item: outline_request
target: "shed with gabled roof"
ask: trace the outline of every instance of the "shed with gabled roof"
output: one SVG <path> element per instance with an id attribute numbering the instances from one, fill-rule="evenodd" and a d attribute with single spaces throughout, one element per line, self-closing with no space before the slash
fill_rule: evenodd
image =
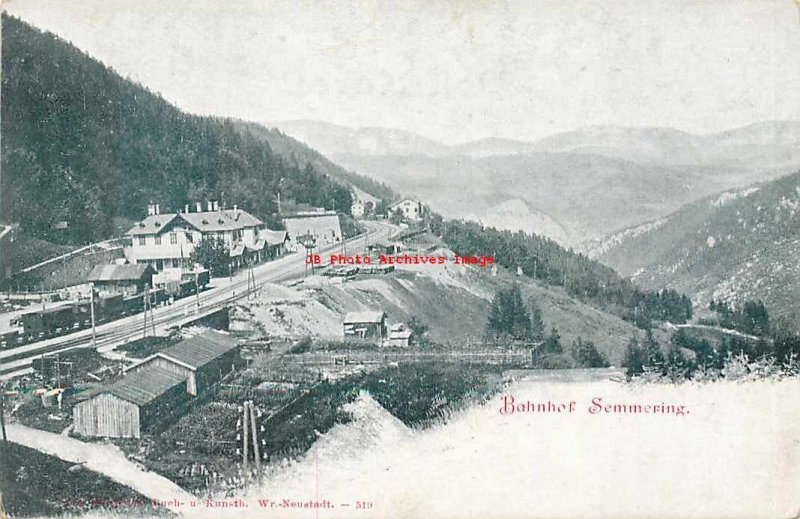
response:
<path id="1" fill-rule="evenodd" d="M 345 315 L 343 322 L 343 333 L 345 341 L 372 342 L 379 344 L 386 336 L 386 313 L 382 311 L 359 311 L 357 312 L 350 312 Z"/>
<path id="2" fill-rule="evenodd" d="M 94 284 L 97 289 L 101 291 L 128 296 L 142 292 L 145 288 L 151 286 L 153 276 L 156 272 L 150 265 L 144 264 L 123 265 L 109 264 L 104 264 L 95 266 L 87 277 L 87 281 Z"/>
<path id="3" fill-rule="evenodd" d="M 226 333 L 214 330 L 208 330 L 196 336 L 186 339 L 171 347 L 154 354 L 137 364 L 126 368 L 126 372 L 134 373 L 154 365 L 181 375 L 186 379 L 186 391 L 192 395 L 196 395 L 234 369 L 240 363 L 238 341 Z"/>
<path id="4" fill-rule="evenodd" d="M 147 368 L 125 376 L 113 384 L 79 395 L 80 402 L 73 407 L 73 431 L 84 436 L 139 438 L 143 433 L 158 427 L 176 415 L 189 398 L 186 389 L 186 378 L 180 374 L 151 364 Z"/>

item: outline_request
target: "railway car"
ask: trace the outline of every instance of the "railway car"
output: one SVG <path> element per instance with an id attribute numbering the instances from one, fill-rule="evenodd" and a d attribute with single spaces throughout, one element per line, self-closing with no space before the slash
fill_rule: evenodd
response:
<path id="1" fill-rule="evenodd" d="M 77 315 L 76 304 L 71 304 L 63 305 L 26 312 L 18 316 L 12 325 L 22 329 L 22 333 L 29 341 L 56 336 L 78 328 L 77 323 L 78 322 Z"/>
<path id="2" fill-rule="evenodd" d="M 8 331 L 0 334 L 0 349 L 6 349 L 15 347 L 27 343 L 24 337 L 19 329 Z"/>

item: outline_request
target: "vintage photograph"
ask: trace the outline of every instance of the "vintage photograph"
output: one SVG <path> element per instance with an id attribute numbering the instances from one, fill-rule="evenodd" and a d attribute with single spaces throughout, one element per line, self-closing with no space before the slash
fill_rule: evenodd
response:
<path id="1" fill-rule="evenodd" d="M 0 518 L 258 518 L 339 519 L 694 518 L 800 518 L 800 0 L 3 0 L 0 108 Z"/>

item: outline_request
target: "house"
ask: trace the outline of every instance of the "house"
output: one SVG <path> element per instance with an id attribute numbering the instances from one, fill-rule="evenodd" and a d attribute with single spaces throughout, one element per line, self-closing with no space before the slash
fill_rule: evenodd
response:
<path id="1" fill-rule="evenodd" d="M 402 249 L 402 243 L 398 242 L 393 242 L 385 240 L 379 240 L 367 246 L 369 252 L 374 252 L 380 254 L 385 254 L 390 255 L 399 253 Z"/>
<path id="2" fill-rule="evenodd" d="M 73 431 L 78 434 L 91 437 L 140 438 L 143 433 L 149 432 L 177 414 L 190 397 L 186 390 L 186 378 L 178 373 L 153 365 L 125 377 L 112 384 L 77 396 L 79 401 L 73 408 Z"/>
<path id="3" fill-rule="evenodd" d="M 406 348 L 410 346 L 412 331 L 406 327 L 403 323 L 398 323 L 390 326 L 388 337 L 384 344 L 385 345 L 391 347 L 401 347 Z"/>
<path id="4" fill-rule="evenodd" d="M 343 323 L 343 327 L 344 339 L 347 341 L 362 342 L 372 342 L 380 345 L 387 334 L 386 325 L 386 313 L 382 311 L 365 311 L 361 312 L 350 312 L 346 314 Z"/>
<path id="5" fill-rule="evenodd" d="M 287 231 L 280 231 L 266 230 L 261 233 L 266 244 L 265 249 L 267 254 L 267 258 L 273 258 L 283 255 L 288 249 L 289 240 L 289 235 Z"/>
<path id="6" fill-rule="evenodd" d="M 126 265 L 106 264 L 95 266 L 87 277 L 87 281 L 94 284 L 95 288 L 101 293 L 114 294 L 120 294 L 127 297 L 143 292 L 145 288 L 152 286 L 152 282 L 155 271 L 149 264 Z"/>
<path id="7" fill-rule="evenodd" d="M 342 238 L 342 233 L 338 214 L 334 211 L 329 211 L 318 209 L 313 211 L 303 211 L 284 216 L 284 223 L 289 239 L 288 245 L 291 250 L 302 250 L 303 246 L 298 238 L 302 236 L 311 236 L 315 241 L 317 248 L 341 242 Z"/>
<path id="8" fill-rule="evenodd" d="M 264 234 L 267 230 L 262 221 L 249 213 L 235 206 L 231 209 L 220 208 L 217 202 L 210 201 L 204 211 L 201 203 L 197 203 L 193 212 L 187 204 L 182 212 L 161 214 L 159 204 L 148 205 L 148 216 L 127 232 L 132 241 L 131 245 L 125 251 L 126 258 L 132 263 L 144 263 L 149 264 L 159 271 L 165 268 L 192 268 L 191 256 L 195 246 L 204 239 L 222 239 L 228 248 L 232 265 L 236 267 L 266 259 L 268 255 L 267 244 Z"/>
<path id="9" fill-rule="evenodd" d="M 353 189 L 353 201 L 351 207 L 351 215 L 357 218 L 373 214 L 380 201 L 379 199 L 355 187 Z"/>
<path id="10" fill-rule="evenodd" d="M 184 340 L 173 346 L 150 356 L 138 363 L 126 368 L 126 373 L 135 373 L 152 365 L 181 375 L 186 381 L 186 390 L 190 395 L 195 396 L 234 370 L 241 361 L 239 355 L 238 341 L 228 334 L 214 330 L 210 330 L 194 337 Z"/>
<path id="11" fill-rule="evenodd" d="M 151 432 L 182 413 L 191 399 L 220 380 L 240 363 L 238 342 L 227 334 L 212 329 L 155 354 L 125 369 L 125 375 L 115 383 L 79 395 L 80 402 L 73 407 L 73 431 L 84 436 L 125 437 L 139 438 L 142 434 Z"/>
<path id="12" fill-rule="evenodd" d="M 420 201 L 413 199 L 405 199 L 389 206 L 389 212 L 391 213 L 399 211 L 404 220 L 412 222 L 422 220 L 424 213 L 424 207 Z"/>

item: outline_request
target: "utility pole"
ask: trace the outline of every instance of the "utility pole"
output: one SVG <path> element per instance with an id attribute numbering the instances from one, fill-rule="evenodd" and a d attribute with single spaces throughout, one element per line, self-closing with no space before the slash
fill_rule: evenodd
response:
<path id="1" fill-rule="evenodd" d="M 260 479 L 261 467 L 261 463 L 257 435 L 256 415 L 252 401 L 250 401 L 249 410 L 250 417 L 251 421 L 252 437 L 253 445 L 253 451 L 255 460 L 256 470 L 257 477 Z"/>
<path id="2" fill-rule="evenodd" d="M 149 287 L 146 287 L 144 293 L 143 297 L 144 301 L 144 324 L 143 337 L 147 337 L 147 328 L 148 310 L 150 314 L 150 320 L 152 331 L 154 337 L 156 333 L 155 328 L 153 304 L 150 298 Z"/>
<path id="3" fill-rule="evenodd" d="M 0 431 L 2 434 L 2 440 L 4 449 L 7 445 L 7 437 L 5 423 L 4 413 L 5 391 L 5 382 L 0 387 Z"/>
<path id="4" fill-rule="evenodd" d="M 195 276 L 196 298 L 196 310 L 198 314 L 199 312 L 200 305 L 199 290 L 199 274 L 196 270 L 195 272 Z"/>
<path id="5" fill-rule="evenodd" d="M 246 474 L 248 467 L 248 424 L 249 422 L 248 417 L 248 401 L 243 402 L 243 409 L 242 422 L 243 426 L 242 439 L 243 445 L 242 449 L 243 453 L 243 467 Z"/>
<path id="6" fill-rule="evenodd" d="M 90 306 L 92 334 L 92 345 L 93 349 L 96 349 L 96 325 L 95 320 L 94 297 L 94 283 L 91 283 L 90 286 L 91 293 L 90 298 Z"/>
<path id="7" fill-rule="evenodd" d="M 255 299 L 256 285 L 255 279 L 253 271 L 251 264 L 248 269 L 248 288 L 247 286 L 248 294 L 248 299 L 250 299 L 251 294 Z"/>

